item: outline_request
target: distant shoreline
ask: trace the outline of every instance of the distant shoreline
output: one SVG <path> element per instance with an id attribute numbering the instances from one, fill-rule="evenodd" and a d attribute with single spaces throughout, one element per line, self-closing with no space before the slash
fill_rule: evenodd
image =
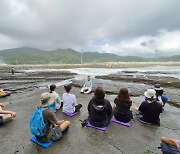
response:
<path id="1" fill-rule="evenodd" d="M 61 69 L 78 68 L 132 68 L 141 67 L 156 66 L 160 65 L 161 66 L 180 66 L 180 62 L 107 62 L 105 63 L 98 63 L 80 64 L 44 64 L 32 65 L 27 64 L 21 65 L 0 65 L 0 70 L 6 70 L 12 67 L 14 67 L 15 70 L 30 69 Z"/>

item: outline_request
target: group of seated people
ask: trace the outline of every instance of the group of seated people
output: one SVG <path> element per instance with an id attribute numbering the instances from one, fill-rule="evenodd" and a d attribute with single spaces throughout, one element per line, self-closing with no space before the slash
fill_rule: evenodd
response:
<path id="1" fill-rule="evenodd" d="M 105 91 L 102 86 L 98 86 L 94 91 L 94 95 L 89 102 L 87 109 L 88 111 L 88 116 L 85 120 L 89 122 L 93 126 L 102 128 L 107 126 L 111 120 L 112 116 L 116 119 L 121 122 L 130 122 L 133 117 L 132 113 L 133 109 L 138 111 L 138 118 L 143 121 L 149 123 L 160 126 L 160 119 L 159 117 L 162 110 L 167 101 L 167 96 L 163 95 L 163 89 L 159 84 L 155 84 L 153 89 L 148 89 L 144 94 L 145 98 L 139 107 L 135 106 L 132 101 L 129 93 L 127 88 L 121 88 L 118 93 L 116 97 L 112 106 L 111 105 L 110 101 L 105 98 Z M 71 85 L 64 86 L 65 92 L 62 96 L 62 102 L 59 96 L 56 92 L 56 84 L 52 84 L 50 87 L 50 92 L 45 92 L 41 95 L 40 100 L 40 104 L 38 108 L 45 108 L 42 112 L 44 122 L 45 126 L 45 132 L 43 136 L 36 136 L 37 140 L 41 142 L 57 141 L 62 137 L 62 133 L 69 127 L 70 123 L 71 122 L 63 120 L 59 120 L 56 116 L 56 111 L 62 108 L 62 112 L 67 113 L 73 113 L 77 112 L 81 109 L 82 105 L 77 103 L 75 95 L 71 93 L 71 89 L 72 89 Z M 11 120 L 17 113 L 10 111 L 4 111 L 1 109 L 5 106 L 0 103 L 0 123 L 2 123 Z M 92 82 L 89 75 L 80 93 L 87 93 L 91 92 L 92 88 Z M 164 138 L 162 138 L 162 142 L 168 141 Z M 174 143 L 170 142 L 175 146 L 175 141 Z M 179 147 L 179 140 L 177 144 Z"/>
<path id="2" fill-rule="evenodd" d="M 95 90 L 93 98 L 90 101 L 88 105 L 88 110 L 89 114 L 88 119 L 91 124 L 97 127 L 103 127 L 107 126 L 113 115 L 118 121 L 123 122 L 130 122 L 133 117 L 132 114 L 132 110 L 133 108 L 138 111 L 139 111 L 138 116 L 139 119 L 145 122 L 160 126 L 160 120 L 159 116 L 162 111 L 162 109 L 167 101 L 167 96 L 163 95 L 162 96 L 163 92 L 161 92 L 161 96 L 159 95 L 159 91 L 160 91 L 164 90 L 160 87 L 160 84 L 155 84 L 154 89 L 149 89 L 144 93 L 145 99 L 138 108 L 133 103 L 131 99 L 127 88 L 121 88 L 117 96 L 114 100 L 114 103 L 112 107 L 110 103 L 106 98 L 105 100 L 105 92 L 103 88 L 98 86 Z M 163 97 L 163 102 L 161 98 L 161 97 Z"/>
<path id="3" fill-rule="evenodd" d="M 94 91 L 94 95 L 89 102 L 87 109 L 88 109 L 88 116 L 85 120 L 89 122 L 93 126 L 102 128 L 107 126 L 111 119 L 113 115 L 118 121 L 127 123 L 130 122 L 133 117 L 132 110 L 134 109 L 139 111 L 138 118 L 143 121 L 149 123 L 160 126 L 160 119 L 159 117 L 163 107 L 167 101 L 167 98 L 162 100 L 162 97 L 167 97 L 162 95 L 163 93 L 158 92 L 164 90 L 160 86 L 160 84 L 155 84 L 154 89 L 149 89 L 144 93 L 145 99 L 138 108 L 135 106 L 130 98 L 130 95 L 127 88 L 121 88 L 117 96 L 114 100 L 112 107 L 110 101 L 105 98 L 105 91 L 102 86 L 98 86 Z M 69 126 L 70 122 L 62 120 L 58 121 L 55 114 L 56 110 L 59 110 L 62 106 L 62 113 L 76 113 L 81 109 L 82 105 L 77 103 L 75 95 L 71 93 L 71 89 L 72 89 L 71 85 L 64 86 L 65 92 L 62 96 L 62 102 L 59 96 L 55 91 L 56 87 L 54 84 L 50 86 L 50 92 L 43 93 L 41 97 L 41 107 L 44 106 L 49 108 L 42 113 L 45 118 L 45 122 L 49 128 L 47 129 L 49 132 L 46 133 L 46 137 L 50 133 L 50 126 L 55 126 L 59 125 L 61 129 L 62 123 L 64 127 L 61 130 L 61 132 L 65 130 Z M 38 140 L 43 141 L 48 141 L 40 138 L 41 137 L 37 137 Z M 89 75 L 87 81 L 91 81 Z M 90 85 L 92 86 L 92 81 Z"/>

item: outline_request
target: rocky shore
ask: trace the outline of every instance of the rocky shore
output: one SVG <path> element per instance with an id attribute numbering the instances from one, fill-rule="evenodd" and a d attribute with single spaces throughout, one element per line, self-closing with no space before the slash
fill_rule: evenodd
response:
<path id="1" fill-rule="evenodd" d="M 12 77 L 11 73 L 4 70 L 1 70 L 0 72 L 1 74 L 0 79 L 1 87 L 5 90 L 9 91 L 13 93 L 22 92 L 26 90 L 33 90 L 33 89 L 47 86 L 47 85 L 55 82 L 59 82 L 65 80 L 71 79 L 74 77 L 75 73 L 71 73 L 67 71 L 49 71 L 45 70 L 41 71 L 29 71 L 16 71 L 15 75 L 13 76 Z"/>
<path id="2" fill-rule="evenodd" d="M 131 83 L 132 85 L 133 86 L 128 88 L 131 92 L 133 88 L 133 91 L 132 96 L 135 96 L 142 95 L 144 91 L 148 88 L 153 88 L 153 85 L 156 83 L 160 83 L 161 85 L 164 89 L 166 96 L 167 94 L 169 98 L 168 103 L 172 104 L 178 107 L 180 107 L 180 99 L 179 101 L 180 95 L 180 79 L 172 77 L 156 76 L 151 76 L 148 74 L 158 74 L 158 72 L 143 72 L 144 75 L 139 75 L 135 74 L 138 72 L 123 71 L 115 74 L 106 75 L 102 76 L 96 76 L 97 79 L 109 80 L 119 82 L 119 84 L 122 84 L 122 82 L 126 83 L 127 85 Z M 145 88 L 141 87 L 143 86 L 147 88 Z M 129 86 L 124 86 L 127 87 Z"/>
<path id="3" fill-rule="evenodd" d="M 137 119 L 135 115 L 132 121 L 132 126 L 128 128 L 111 122 L 107 130 L 103 132 L 87 127 L 82 128 L 80 120 L 82 120 L 86 118 L 88 114 L 87 107 L 89 100 L 93 97 L 93 93 L 86 95 L 80 94 L 80 89 L 84 83 L 85 80 L 74 78 L 77 74 L 62 70 L 47 70 L 35 71 L 29 70 L 25 71 L 20 70 L 16 71 L 15 76 L 11 75 L 10 71 L 4 70 L 0 70 L 0 87 L 7 90 L 11 91 L 11 96 L 0 98 L 0 102 L 6 104 L 6 109 L 17 112 L 17 115 L 14 120 L 6 124 L 0 126 L 1 130 L 0 136 L 1 140 L 1 144 L 0 149 L 1 153 L 12 154 L 25 154 L 38 153 L 42 154 L 57 153 L 68 154 L 66 153 L 83 154 L 101 153 L 106 154 L 107 153 L 118 154 L 141 154 L 148 150 L 157 154 L 161 152 L 157 147 L 160 145 L 160 136 L 167 136 L 175 138 L 180 138 L 180 129 L 179 131 L 180 124 L 179 119 L 180 115 L 179 108 L 180 88 L 166 84 L 163 85 L 165 93 L 169 98 L 169 102 L 165 107 L 165 109 L 161 115 L 161 126 L 159 127 L 141 124 Z M 39 106 L 39 98 L 42 92 L 49 91 L 48 84 L 63 82 L 69 79 L 72 81 L 72 93 L 76 95 L 78 104 L 80 102 L 83 106 L 79 114 L 71 118 L 63 115 L 61 110 L 56 113 L 59 119 L 69 120 L 71 124 L 68 132 L 64 134 L 61 140 L 53 144 L 50 148 L 46 149 L 42 148 L 31 142 L 28 140 L 31 136 L 29 129 L 29 120 L 36 106 Z M 103 76 L 96 76 L 96 78 L 92 78 L 93 82 L 93 89 L 99 85 L 103 86 L 106 91 L 106 97 L 113 105 L 113 101 L 121 87 L 127 87 L 129 90 L 134 104 L 138 106 L 144 99 L 143 92 L 153 86 L 156 80 L 160 81 L 156 76 L 150 76 L 156 73 L 151 71 L 151 75 L 145 71 L 143 75 L 147 76 L 147 82 L 145 77 L 136 75 L 140 72 L 129 71 L 117 72 L 119 73 Z M 178 80 L 174 78 L 164 77 L 161 82 L 161 84 L 166 81 L 176 82 Z M 64 91 L 64 86 L 57 86 L 57 91 L 61 98 Z M 142 77 L 143 82 L 139 80 L 133 83 L 135 74 L 137 79 Z"/>

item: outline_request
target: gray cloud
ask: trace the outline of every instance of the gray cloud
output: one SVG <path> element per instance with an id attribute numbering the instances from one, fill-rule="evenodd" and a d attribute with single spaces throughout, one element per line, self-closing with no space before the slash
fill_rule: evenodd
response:
<path id="1" fill-rule="evenodd" d="M 14 1 L 10 0 L 0 0 L 0 49 L 21 46 L 37 47 L 41 49 L 72 48 L 77 50 L 92 51 L 96 51 L 116 53 L 122 55 L 136 55 L 140 54 L 145 55 L 153 55 L 156 49 L 169 54 L 178 54 L 180 48 L 177 44 L 177 42 L 180 38 L 180 21 L 177 16 L 180 14 L 180 0 L 153 0 L 149 1 L 139 0 L 134 1 L 130 0 L 122 1 L 124 0 L 85 0 L 70 0 L 66 1 L 62 0 L 52 0 L 54 1 L 46 0 L 41 1 L 33 0 L 18 0 Z M 171 41 L 168 46 L 163 44 L 167 44 L 169 38 Z"/>

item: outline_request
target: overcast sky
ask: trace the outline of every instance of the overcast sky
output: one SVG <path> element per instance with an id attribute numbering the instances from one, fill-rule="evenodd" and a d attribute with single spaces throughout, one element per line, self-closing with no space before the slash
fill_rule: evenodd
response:
<path id="1" fill-rule="evenodd" d="M 115 53 L 124 56 L 128 55 L 145 56 L 155 56 L 155 51 L 158 51 L 158 55 L 167 55 L 180 54 L 180 0 L 0 0 L 0 49 L 4 49 L 25 46 L 49 50 L 54 50 L 58 48 L 71 48 L 80 51 L 93 51 Z"/>

